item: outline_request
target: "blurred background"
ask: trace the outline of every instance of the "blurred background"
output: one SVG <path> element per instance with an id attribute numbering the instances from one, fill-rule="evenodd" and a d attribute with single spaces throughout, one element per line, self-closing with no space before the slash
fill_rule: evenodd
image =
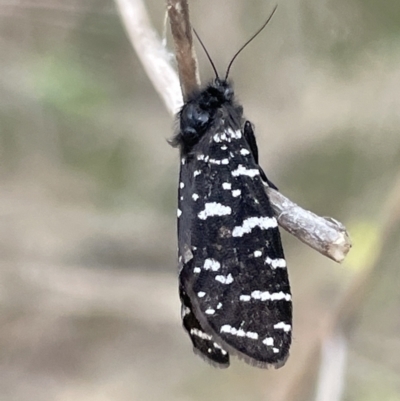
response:
<path id="1" fill-rule="evenodd" d="M 181 327 L 177 284 L 176 201 L 179 152 L 166 144 L 175 126 L 148 79 L 129 41 L 113 0 L 0 0 L 0 401 L 247 400 L 311 400 L 400 401 L 400 3 L 395 0 L 311 0 L 278 2 L 278 11 L 265 31 L 239 56 L 231 71 L 237 96 L 244 105 L 246 116 L 255 124 L 261 163 L 268 176 L 291 200 L 319 214 L 333 217 L 347 225 L 354 245 L 342 266 L 330 261 L 286 233 L 282 234 L 291 277 L 295 318 L 291 357 L 282 369 L 271 371 L 255 369 L 234 358 L 228 370 L 214 370 L 192 353 L 190 340 Z M 220 71 L 224 71 L 231 57 L 267 18 L 275 3 L 256 0 L 191 0 L 191 19 Z M 327 359 L 337 365 L 335 376 L 325 376 L 326 358 L 320 363 L 320 345 L 329 350 L 331 334 L 341 339 L 341 352 Z M 163 1 L 146 0 L 155 29 L 162 35 L 166 8 Z M 203 83 L 214 77 L 203 51 L 198 51 Z"/>

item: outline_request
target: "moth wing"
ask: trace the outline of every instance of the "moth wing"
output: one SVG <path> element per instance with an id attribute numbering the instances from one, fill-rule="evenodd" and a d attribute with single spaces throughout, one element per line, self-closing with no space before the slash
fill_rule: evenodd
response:
<path id="1" fill-rule="evenodd" d="M 276 219 L 265 191 L 259 167 L 248 142 L 240 130 L 228 126 L 207 134 L 194 149 L 190 159 L 182 160 L 178 218 L 180 273 L 180 284 L 191 303 L 191 310 L 202 329 L 209 336 L 223 349 L 242 357 L 246 362 L 261 367 L 280 366 L 287 360 L 291 339 L 292 309 L 290 289 L 285 261 Z"/>
<path id="2" fill-rule="evenodd" d="M 191 339 L 195 353 L 200 356 L 215 367 L 224 368 L 228 368 L 230 363 L 228 352 L 223 349 L 202 327 L 200 323 L 194 314 L 190 299 L 181 285 L 179 289 L 182 306 L 182 322 L 185 329 L 188 333 Z"/>

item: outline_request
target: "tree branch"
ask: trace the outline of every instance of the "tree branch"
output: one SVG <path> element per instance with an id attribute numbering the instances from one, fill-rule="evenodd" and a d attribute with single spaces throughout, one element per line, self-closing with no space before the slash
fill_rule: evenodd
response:
<path id="1" fill-rule="evenodd" d="M 170 114 L 176 114 L 182 104 L 182 97 L 176 72 L 171 66 L 168 53 L 162 45 L 150 23 L 142 0 L 115 0 L 117 4 L 130 39 L 152 82 L 164 101 Z M 267 187 L 266 189 L 278 218 L 280 226 L 320 253 L 339 263 L 343 261 L 351 247 L 351 242 L 345 227 L 334 219 L 321 217 L 309 211 L 303 209 L 275 190 Z M 196 58 L 192 38 L 192 31 L 189 16 L 187 0 L 166 0 L 176 54 L 181 88 L 184 97 L 199 87 L 199 77 Z"/>
<path id="2" fill-rule="evenodd" d="M 184 99 L 191 93 L 199 88 L 200 84 L 200 80 L 198 72 L 197 60 L 195 50 L 193 44 L 193 40 L 192 29 L 189 18 L 189 11 L 187 1 L 175 0 L 167 0 L 167 7 L 171 30 L 174 42 L 179 76 Z"/>
<path id="3" fill-rule="evenodd" d="M 328 217 L 322 217 L 302 208 L 287 198 L 278 191 L 269 187 L 265 187 L 273 208 L 278 218 L 279 225 L 291 234 L 295 236 L 301 241 L 319 252 L 333 260 L 340 263 L 344 260 L 351 247 L 351 243 L 346 229 L 343 224 L 332 218 Z"/>

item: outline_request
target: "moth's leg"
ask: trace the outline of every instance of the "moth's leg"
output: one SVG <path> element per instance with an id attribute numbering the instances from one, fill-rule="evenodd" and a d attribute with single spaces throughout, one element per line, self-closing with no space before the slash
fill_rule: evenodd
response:
<path id="1" fill-rule="evenodd" d="M 247 120 L 244 125 L 243 134 L 248 143 L 252 153 L 255 161 L 258 166 L 261 176 L 262 180 L 268 184 L 268 186 L 274 189 L 278 190 L 278 189 L 267 177 L 262 169 L 259 165 L 258 158 L 258 149 L 254 133 L 251 122 Z"/>

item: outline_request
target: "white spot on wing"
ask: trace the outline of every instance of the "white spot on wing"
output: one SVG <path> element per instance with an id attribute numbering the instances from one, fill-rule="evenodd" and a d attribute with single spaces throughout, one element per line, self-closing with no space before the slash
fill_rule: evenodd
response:
<path id="1" fill-rule="evenodd" d="M 250 332 L 250 331 L 246 333 L 246 335 L 247 337 L 255 340 L 258 339 L 258 334 L 254 332 Z"/>
<path id="2" fill-rule="evenodd" d="M 181 189 L 185 187 L 183 186 L 185 186 L 183 182 L 180 182 L 179 186 Z"/>
<path id="3" fill-rule="evenodd" d="M 275 347 L 273 349 L 274 354 L 275 353 L 279 353 L 279 349 Z"/>
<path id="4" fill-rule="evenodd" d="M 271 337 L 267 337 L 261 342 L 264 344 L 268 346 L 273 346 L 274 344 L 274 339 Z"/>
<path id="5" fill-rule="evenodd" d="M 199 200 L 199 195 L 195 193 L 192 195 L 192 198 L 195 202 L 198 198 Z"/>
<path id="6" fill-rule="evenodd" d="M 234 280 L 231 274 L 229 272 L 228 276 L 218 275 L 215 278 L 215 280 L 221 282 L 223 284 L 231 284 Z"/>
<path id="7" fill-rule="evenodd" d="M 263 230 L 271 228 L 277 227 L 277 222 L 275 217 L 251 217 L 244 220 L 241 226 L 237 226 L 233 229 L 232 234 L 233 237 L 240 237 L 245 234 L 250 233 L 253 228 L 258 227 Z"/>
<path id="8" fill-rule="evenodd" d="M 276 324 L 273 327 L 276 329 L 281 329 L 286 332 L 289 332 L 291 329 L 291 325 L 287 324 L 283 322 L 280 322 Z"/>
<path id="9" fill-rule="evenodd" d="M 262 252 L 260 250 L 256 250 L 255 252 L 254 250 L 254 257 L 261 257 L 262 256 Z"/>
<path id="10" fill-rule="evenodd" d="M 184 306 L 186 307 L 182 308 L 182 312 L 181 313 L 182 317 L 184 317 L 190 314 L 191 314 L 191 310 L 188 307 Z"/>
<path id="11" fill-rule="evenodd" d="M 205 292 L 201 291 L 197 293 L 197 294 L 199 298 L 203 298 L 206 294 Z"/>
<path id="12" fill-rule="evenodd" d="M 190 331 L 190 334 L 193 335 L 194 335 L 202 339 L 209 340 L 213 339 L 212 338 L 212 336 L 196 328 L 192 328 Z"/>
<path id="13" fill-rule="evenodd" d="M 225 182 L 222 184 L 222 188 L 226 190 L 230 190 L 231 188 L 231 183 Z"/>
<path id="14" fill-rule="evenodd" d="M 219 216 L 230 215 L 232 210 L 229 206 L 225 206 L 220 203 L 215 202 L 205 203 L 205 209 L 198 214 L 198 217 L 203 220 L 207 219 L 208 217 L 215 216 Z"/>
<path id="15" fill-rule="evenodd" d="M 282 258 L 272 259 L 268 257 L 265 259 L 265 263 L 269 264 L 270 265 L 272 269 L 281 268 L 286 268 L 287 266 L 285 259 Z"/>
<path id="16" fill-rule="evenodd" d="M 215 313 L 215 310 L 211 308 L 210 308 L 206 310 L 205 313 L 211 315 Z"/>
<path id="17" fill-rule="evenodd" d="M 199 267 L 195 267 L 193 270 L 193 272 L 197 274 L 201 272 L 201 269 Z"/>
<path id="18" fill-rule="evenodd" d="M 196 176 L 201 174 L 201 170 L 195 170 L 193 174 L 194 177 L 196 177 Z"/>
<path id="19" fill-rule="evenodd" d="M 258 339 L 258 334 L 254 332 L 249 331 L 247 332 L 240 328 L 241 329 L 237 329 L 228 325 L 223 325 L 220 329 L 220 333 L 229 333 L 229 334 L 237 336 L 242 337 L 246 336 L 247 337 L 254 340 Z"/>
<path id="20" fill-rule="evenodd" d="M 219 262 L 214 259 L 210 258 L 209 258 L 204 261 L 204 267 L 203 265 L 204 270 L 208 270 L 217 271 L 220 269 L 221 265 Z"/>
<path id="21" fill-rule="evenodd" d="M 210 164 L 221 165 L 225 165 L 229 164 L 229 159 L 226 158 L 221 160 L 215 159 L 211 159 L 209 160 Z"/>
<path id="22" fill-rule="evenodd" d="M 227 131 L 222 133 L 216 134 L 213 137 L 213 141 L 217 143 L 223 142 L 224 141 L 231 142 L 232 139 L 240 139 L 242 136 L 241 130 L 233 131 L 230 127 Z"/>
<path id="23" fill-rule="evenodd" d="M 261 301 L 283 301 L 281 300 L 290 301 L 292 298 L 292 296 L 281 291 L 279 292 L 273 292 L 271 293 L 267 291 L 262 292 L 260 291 L 252 291 L 251 296 L 255 299 L 261 299 Z"/>
<path id="24" fill-rule="evenodd" d="M 236 177 L 236 176 L 245 175 L 251 177 L 259 176 L 260 174 L 259 170 L 257 169 L 246 169 L 243 165 L 239 165 L 237 169 L 232 171 L 232 175 Z"/>
<path id="25" fill-rule="evenodd" d="M 177 209 L 177 217 L 179 218 L 181 216 L 182 212 L 180 209 Z"/>
<path id="26" fill-rule="evenodd" d="M 248 295 L 244 294 L 240 295 L 239 300 L 247 302 L 252 298 L 256 300 L 267 301 L 278 301 L 282 300 L 289 301 L 291 300 L 291 294 L 280 292 L 271 293 L 267 291 L 253 290 L 250 295 Z"/>
<path id="27" fill-rule="evenodd" d="M 205 156 L 204 154 L 201 154 L 197 155 L 197 160 L 203 160 L 204 162 L 208 162 L 209 158 L 209 156 Z"/>
<path id="28" fill-rule="evenodd" d="M 234 131 L 232 129 L 228 129 L 228 132 L 233 139 L 240 139 L 242 136 L 242 134 L 240 130 Z"/>
<path id="29" fill-rule="evenodd" d="M 222 354 L 225 355 L 228 353 L 218 344 L 214 342 L 213 345 L 215 348 L 220 349 Z"/>
<path id="30" fill-rule="evenodd" d="M 285 293 L 281 291 L 281 292 L 276 293 L 272 293 L 270 296 L 270 298 L 272 301 L 281 300 L 290 301 L 291 299 L 291 294 Z"/>
<path id="31" fill-rule="evenodd" d="M 233 197 L 237 197 L 241 195 L 241 190 L 239 189 L 235 190 L 232 191 L 232 195 Z"/>
<path id="32" fill-rule="evenodd" d="M 243 147 L 240 151 L 240 154 L 244 156 L 248 155 L 249 153 L 250 155 L 250 151 L 244 148 Z"/>
<path id="33" fill-rule="evenodd" d="M 238 337 L 242 337 L 246 336 L 246 332 L 242 329 L 238 329 L 236 332 L 236 334 Z"/>

